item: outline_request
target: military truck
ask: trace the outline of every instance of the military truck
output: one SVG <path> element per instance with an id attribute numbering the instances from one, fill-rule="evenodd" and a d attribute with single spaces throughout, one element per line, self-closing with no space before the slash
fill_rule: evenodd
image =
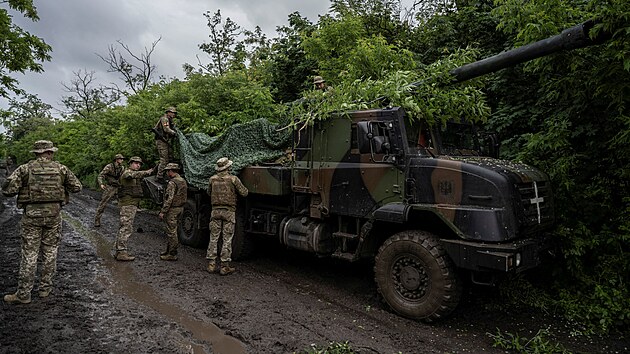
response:
<path id="1" fill-rule="evenodd" d="M 384 300 L 396 313 L 414 319 L 433 321 L 452 313 L 460 300 L 463 276 L 476 283 L 492 285 L 499 276 L 524 271 L 540 265 L 542 255 L 548 248 L 548 233 L 554 225 L 553 197 L 548 175 L 530 166 L 498 159 L 498 143 L 495 135 L 476 131 L 474 126 L 453 121 L 444 127 L 431 127 L 422 123 L 410 123 L 401 107 L 386 108 L 346 112 L 294 131 L 291 163 L 287 165 L 269 163 L 246 167 L 240 172 L 240 178 L 249 190 L 249 196 L 238 205 L 236 230 L 233 242 L 233 259 L 242 258 L 250 252 L 254 238 L 280 243 L 294 249 L 353 262 L 363 259 L 373 260 L 376 285 Z M 455 81 L 462 81 L 561 50 L 579 48 L 598 43 L 587 36 L 593 22 L 587 22 L 564 31 L 559 35 L 458 68 L 451 72 Z M 181 243 L 196 246 L 206 245 L 211 206 L 205 191 L 191 188 L 179 229 Z M 156 185 L 149 180 L 145 185 L 156 202 L 161 199 Z"/>

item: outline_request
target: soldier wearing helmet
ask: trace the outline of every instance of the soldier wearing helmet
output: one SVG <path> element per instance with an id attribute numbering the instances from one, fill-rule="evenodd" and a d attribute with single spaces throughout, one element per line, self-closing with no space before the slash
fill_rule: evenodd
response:
<path id="1" fill-rule="evenodd" d="M 172 141 L 177 135 L 173 119 L 177 116 L 177 111 L 175 107 L 168 107 L 165 112 L 165 113 L 158 121 L 153 129 L 152 129 L 155 134 L 156 145 L 159 157 L 159 164 L 157 167 L 157 181 L 163 181 L 164 175 L 164 168 L 169 161 L 173 158 L 173 152 Z"/>
<path id="2" fill-rule="evenodd" d="M 17 206 L 24 209 L 21 222 L 22 235 L 21 260 L 18 281 L 18 287 L 16 293 L 3 296 L 6 303 L 26 304 L 31 302 L 31 292 L 34 285 L 38 256 L 41 249 L 42 257 L 39 291 L 39 297 L 48 297 L 52 289 L 52 282 L 56 269 L 57 253 L 61 237 L 61 207 L 68 202 L 68 194 L 81 191 L 82 185 L 75 175 L 65 166 L 53 160 L 54 153 L 58 150 L 51 141 L 42 140 L 34 142 L 34 148 L 31 152 L 35 153 L 36 159 L 19 166 L 7 179 L 2 186 L 3 194 L 8 197 L 17 196 Z"/>
<path id="3" fill-rule="evenodd" d="M 112 162 L 106 165 L 99 174 L 97 178 L 100 187 L 103 192 L 101 198 L 100 202 L 96 210 L 94 221 L 94 227 L 100 227 L 101 225 L 100 221 L 102 213 L 103 213 L 109 201 L 116 195 L 119 185 L 119 179 L 123 172 L 124 168 L 122 164 L 125 158 L 122 154 L 116 154 Z"/>
<path id="4" fill-rule="evenodd" d="M 143 192 L 141 184 L 141 179 L 148 176 L 153 172 L 154 168 L 143 171 L 139 171 L 142 164 L 142 158 L 135 156 L 129 159 L 129 166 L 122 174 L 119 180 L 118 197 L 118 202 L 120 209 L 120 224 L 115 245 L 115 253 L 114 258 L 119 261 L 133 261 L 135 258 L 128 253 L 127 242 L 132 233 L 134 219 L 140 202 L 143 196 Z"/>
<path id="5" fill-rule="evenodd" d="M 242 183 L 239 178 L 230 173 L 230 168 L 233 162 L 226 157 L 221 157 L 216 164 L 216 174 L 210 178 L 207 192 L 211 199 L 212 208 L 210 225 L 210 240 L 207 251 L 207 259 L 209 259 L 208 272 L 215 273 L 218 269 L 221 275 L 226 275 L 232 273 L 235 269 L 230 266 L 232 250 L 232 239 L 236 220 L 235 213 L 237 201 L 237 194 L 243 197 L 248 196 L 248 190 Z M 219 270 L 216 263 L 218 242 L 220 236 L 222 236 L 222 248 L 220 256 L 221 266 Z"/>
<path id="6" fill-rule="evenodd" d="M 166 251 L 159 256 L 163 260 L 173 261 L 177 260 L 178 239 L 177 232 L 178 219 L 182 212 L 187 199 L 187 182 L 178 174 L 179 166 L 174 163 L 170 163 L 165 166 L 165 170 L 169 178 L 169 181 L 165 191 L 161 210 L 158 217 L 165 222 L 168 241 Z"/>

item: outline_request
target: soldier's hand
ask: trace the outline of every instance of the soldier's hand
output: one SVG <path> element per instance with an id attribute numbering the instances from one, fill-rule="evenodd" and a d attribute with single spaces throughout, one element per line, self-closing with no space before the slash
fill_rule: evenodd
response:
<path id="1" fill-rule="evenodd" d="M 104 190 L 106 189 L 104 184 L 101 184 L 100 187 L 103 191 Z"/>
<path id="2" fill-rule="evenodd" d="M 164 213 L 159 213 L 159 215 L 158 215 L 161 221 L 162 219 L 163 221 L 164 215 Z"/>

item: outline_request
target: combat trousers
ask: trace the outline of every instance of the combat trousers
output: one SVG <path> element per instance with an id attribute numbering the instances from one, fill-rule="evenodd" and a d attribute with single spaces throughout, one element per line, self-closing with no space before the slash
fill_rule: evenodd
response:
<path id="1" fill-rule="evenodd" d="M 179 245 L 177 232 L 178 222 L 179 217 L 183 211 L 183 207 L 171 207 L 164 217 L 166 231 L 168 240 L 166 253 L 172 255 L 177 255 L 177 250 Z"/>
<path id="2" fill-rule="evenodd" d="M 157 178 L 159 179 L 164 178 L 164 168 L 169 162 L 173 155 L 173 150 L 171 144 L 159 139 L 154 141 L 156 141 L 156 145 L 159 157 L 159 164 L 157 168 Z"/>
<path id="3" fill-rule="evenodd" d="M 137 210 L 137 206 L 135 205 L 120 206 L 120 224 L 118 234 L 116 239 L 115 248 L 117 253 L 123 251 L 127 251 L 127 242 L 133 231 L 133 224 Z"/>
<path id="4" fill-rule="evenodd" d="M 232 242 L 235 224 L 235 212 L 227 209 L 213 209 L 211 213 L 211 220 L 209 224 L 210 228 L 210 240 L 207 251 L 207 259 L 214 261 L 217 257 L 217 250 L 219 237 L 222 235 L 222 249 L 220 258 L 222 262 L 231 262 L 232 246 Z"/>
<path id="5" fill-rule="evenodd" d="M 105 209 L 108 203 L 117 193 L 118 188 L 113 186 L 107 185 L 104 191 L 103 191 L 101 200 L 96 210 L 95 219 L 95 221 L 100 221 L 101 216 Z"/>
<path id="6" fill-rule="evenodd" d="M 62 220 L 60 212 L 57 216 L 45 217 L 29 217 L 26 212 L 22 218 L 21 224 L 22 228 L 22 235 L 21 258 L 18 282 L 17 296 L 20 298 L 30 297 L 30 294 L 33 289 L 39 251 L 42 250 L 42 259 L 39 291 L 50 289 L 52 286 L 52 280 L 56 270 L 56 263 L 58 248 L 61 240 Z"/>

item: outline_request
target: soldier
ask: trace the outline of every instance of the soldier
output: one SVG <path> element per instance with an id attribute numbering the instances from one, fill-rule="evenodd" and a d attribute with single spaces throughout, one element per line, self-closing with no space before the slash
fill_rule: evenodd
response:
<path id="1" fill-rule="evenodd" d="M 167 250 L 160 255 L 161 260 L 177 261 L 177 252 L 178 244 L 177 229 L 178 219 L 183 210 L 183 206 L 186 202 L 187 198 L 187 183 L 178 173 L 179 168 L 177 164 L 173 163 L 168 163 L 164 169 L 168 176 L 169 180 L 165 193 L 162 207 L 158 217 L 165 222 L 168 240 L 167 245 Z"/>
<path id="2" fill-rule="evenodd" d="M 119 185 L 119 179 L 124 169 L 122 165 L 125 157 L 121 154 L 116 154 L 113 162 L 106 165 L 98 176 L 98 183 L 103 191 L 100 203 L 96 210 L 94 222 L 94 227 L 99 227 L 101 226 L 100 222 L 101 216 L 111 198 L 117 193 Z"/>
<path id="3" fill-rule="evenodd" d="M 58 248 L 60 243 L 62 222 L 61 207 L 68 202 L 68 194 L 81 191 L 82 185 L 75 175 L 65 166 L 53 160 L 54 152 L 58 150 L 51 141 L 41 140 L 34 143 L 34 148 L 31 152 L 35 153 L 36 159 L 20 166 L 11 174 L 2 186 L 4 196 L 10 197 L 18 195 L 17 206 L 24 209 L 21 224 L 22 232 L 21 259 L 18 280 L 18 288 L 15 294 L 4 295 L 4 301 L 8 303 L 27 304 L 31 302 L 31 293 L 34 283 L 38 255 L 41 248 L 42 256 L 42 265 L 38 295 L 42 298 L 49 296 L 52 289 L 52 280 L 56 270 L 56 261 Z"/>
<path id="4" fill-rule="evenodd" d="M 319 90 L 325 91 L 327 90 L 327 86 L 322 76 L 315 76 L 313 81 L 314 87 L 314 89 Z"/>
<path id="5" fill-rule="evenodd" d="M 153 172 L 154 168 L 143 171 L 139 171 L 142 161 L 140 157 L 134 156 L 129 159 L 129 167 L 122 174 L 119 181 L 120 186 L 118 190 L 118 202 L 120 209 L 120 222 L 119 231 L 116 239 L 115 246 L 116 252 L 114 258 L 119 261 L 132 261 L 136 258 L 127 253 L 127 242 L 132 233 L 133 224 L 139 203 L 143 196 L 143 192 L 141 184 L 142 178 L 148 176 Z"/>
<path id="6" fill-rule="evenodd" d="M 237 193 L 243 197 L 247 196 L 248 192 L 247 188 L 243 185 L 238 177 L 231 175 L 229 170 L 233 162 L 226 157 L 221 157 L 216 164 L 216 174 L 210 178 L 207 192 L 211 199 L 212 208 L 210 225 L 210 240 L 207 251 L 207 259 L 209 259 L 208 272 L 215 273 L 218 269 L 216 262 L 218 241 L 221 234 L 223 243 L 220 257 L 221 261 L 220 274 L 225 275 L 232 273 L 235 269 L 230 266 L 232 249 L 231 245 L 234 232 L 235 221 L 235 213 L 237 201 Z"/>
<path id="7" fill-rule="evenodd" d="M 170 106 L 159 120 L 153 130 L 155 134 L 156 145 L 159 157 L 159 163 L 157 169 L 157 181 L 163 181 L 164 168 L 173 156 L 172 140 L 176 137 L 175 125 L 173 121 L 177 114 L 176 108 Z"/>

